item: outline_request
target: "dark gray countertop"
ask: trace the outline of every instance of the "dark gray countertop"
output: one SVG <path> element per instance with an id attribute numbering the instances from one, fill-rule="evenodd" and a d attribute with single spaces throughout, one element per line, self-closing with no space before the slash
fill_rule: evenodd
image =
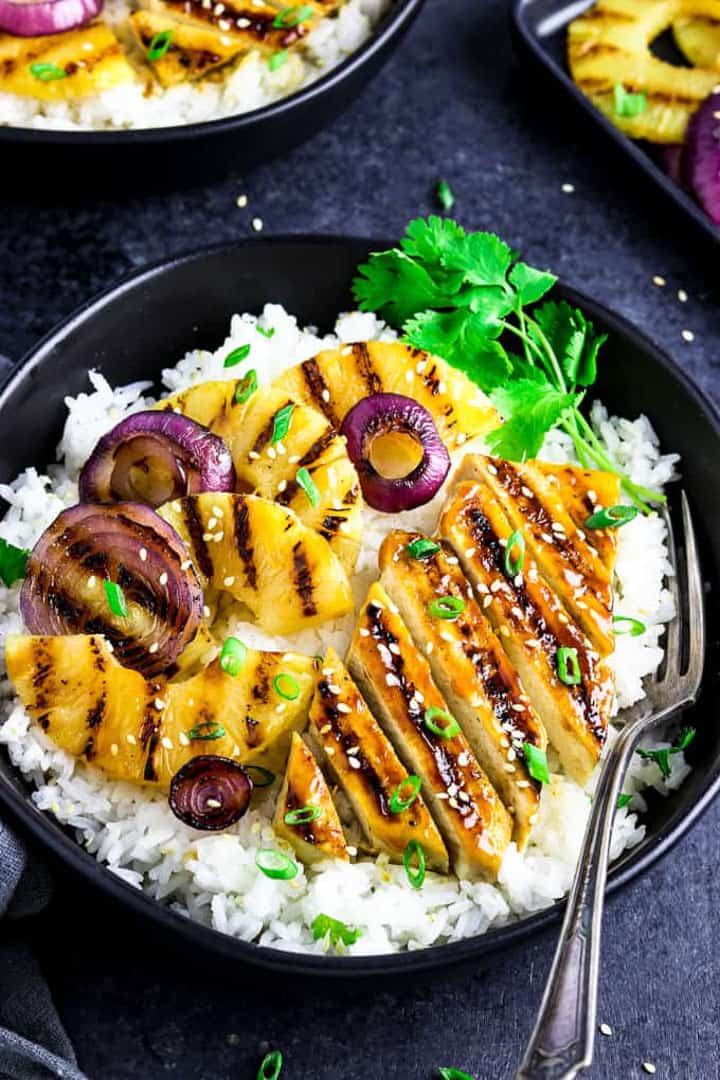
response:
<path id="1" fill-rule="evenodd" d="M 677 358 L 716 399 L 720 396 L 720 327 L 718 317 L 717 257 L 597 138 L 586 120 L 578 120 L 529 78 L 511 52 L 505 0 L 432 0 L 394 59 L 356 105 L 325 132 L 287 158 L 250 175 L 203 190 L 124 203 L 101 201 L 72 209 L 52 204 L 52 169 L 48 170 L 48 204 L 3 206 L 0 234 L 0 352 L 17 357 L 71 308 L 124 272 L 172 252 L 250 233 L 252 216 L 262 217 L 267 232 L 325 232 L 397 236 L 410 216 L 432 209 L 431 191 L 440 176 L 450 181 L 457 195 L 456 215 L 465 225 L 494 229 L 536 263 L 545 264 L 627 316 Z M 251 1080 L 268 1045 L 285 1051 L 287 1080 L 429 1080 L 437 1063 L 466 1068 L 481 1080 L 511 1077 L 541 991 L 553 942 L 546 936 L 470 975 L 419 980 L 407 986 L 267 985 L 250 971 L 192 967 L 188 958 L 162 950 L 147 933 L 72 884 L 60 883 L 57 902 L 35 928 L 38 952 L 84 1067 L 94 1080 L 142 1080 L 168 1075 L 209 1080 Z M 715 872 L 720 809 L 718 805 L 662 863 L 612 901 L 607 912 L 600 1017 L 613 1027 L 612 1038 L 598 1037 L 596 1078 L 641 1078 L 643 1060 L 655 1062 L 658 1077 L 707 1080 L 720 1076 L 716 921 L 720 903 L 720 878 Z M 247 210 L 235 207 L 240 191 L 249 196 Z M 683 328 L 695 332 L 693 344 L 682 341 Z M 664 289 L 651 284 L 658 273 L 668 281 Z M 676 298 L 679 287 L 690 295 L 685 305 Z"/>

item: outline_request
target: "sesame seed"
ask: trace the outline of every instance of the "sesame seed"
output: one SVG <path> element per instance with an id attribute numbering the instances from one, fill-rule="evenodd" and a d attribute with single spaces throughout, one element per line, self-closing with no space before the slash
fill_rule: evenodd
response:
<path id="1" fill-rule="evenodd" d="M 281 714 L 285 711 L 286 705 L 285 703 L 278 703 L 280 704 L 276 705 L 275 710 L 276 714 Z"/>
<path id="2" fill-rule="evenodd" d="M 436 792 L 435 794 L 435 798 L 439 800 L 448 800 L 449 796 L 444 792 Z"/>
<path id="3" fill-rule="evenodd" d="M 687 292 L 683 289 L 679 289 L 677 294 L 679 302 L 684 303 L 688 302 L 688 296 Z"/>
<path id="4" fill-rule="evenodd" d="M 370 631 L 366 628 L 360 628 L 359 631 L 360 636 L 364 637 L 368 637 L 370 633 Z"/>
<path id="5" fill-rule="evenodd" d="M 301 460 L 300 455 L 295 454 L 297 455 L 291 455 L 288 459 L 289 463 L 294 464 L 298 463 Z"/>
<path id="6" fill-rule="evenodd" d="M 666 279 L 659 275 L 655 275 L 652 280 L 655 285 L 659 287 L 664 287 L 666 284 Z"/>
<path id="7" fill-rule="evenodd" d="M 252 219 L 252 227 L 255 232 L 260 232 L 263 228 L 263 223 L 262 218 L 256 217 Z"/>
<path id="8" fill-rule="evenodd" d="M 248 458 L 254 460 L 258 459 L 260 456 L 259 452 L 254 451 L 250 451 L 248 454 Z"/>
<path id="9" fill-rule="evenodd" d="M 566 194 L 570 194 L 574 193 L 575 189 L 574 185 L 570 183 L 563 183 L 561 188 L 562 192 Z"/>
<path id="10" fill-rule="evenodd" d="M 324 389 L 321 394 L 322 400 L 327 404 L 330 400 L 330 393 L 328 389 Z"/>
<path id="11" fill-rule="evenodd" d="M 92 574 L 88 579 L 87 586 L 90 590 L 94 588 L 96 584 L 96 577 Z"/>
<path id="12" fill-rule="evenodd" d="M 276 451 L 274 447 L 270 446 L 267 451 L 269 457 L 273 460 L 275 459 L 277 455 Z"/>
<path id="13" fill-rule="evenodd" d="M 278 492 L 281 493 L 285 491 L 287 487 L 287 482 L 286 480 L 282 480 L 278 485 Z"/>
<path id="14" fill-rule="evenodd" d="M 346 852 L 352 857 L 357 856 L 358 852 L 357 847 L 350 845 L 346 845 Z"/>
<path id="15" fill-rule="evenodd" d="M 235 581 L 235 577 L 231 575 L 225 578 L 223 583 L 225 588 L 230 588 L 234 585 Z"/>
<path id="16" fill-rule="evenodd" d="M 691 330 L 686 329 L 683 330 L 681 335 L 684 341 L 689 343 L 693 341 L 695 336 Z"/>
<path id="17" fill-rule="evenodd" d="M 282 442 L 278 442 L 276 445 L 276 450 L 279 455 L 286 455 L 286 448 Z"/>
<path id="18" fill-rule="evenodd" d="M 525 780 L 520 780 L 516 782 L 518 788 L 526 788 L 530 786 L 529 781 Z"/>
<path id="19" fill-rule="evenodd" d="M 603 1023 L 599 1025 L 599 1029 L 602 1035 L 607 1036 L 612 1035 L 612 1030 L 609 1024 Z"/>
<path id="20" fill-rule="evenodd" d="M 469 803 L 470 801 L 470 797 L 466 791 L 460 791 L 458 797 L 462 802 Z"/>
<path id="21" fill-rule="evenodd" d="M 160 576 L 159 581 L 159 585 L 163 586 L 167 585 L 168 581 L 168 574 L 164 571 Z"/>
<path id="22" fill-rule="evenodd" d="M 191 560 L 187 559 L 189 560 L 184 560 L 181 564 L 181 570 L 185 571 L 189 569 L 190 569 L 191 565 L 192 565 Z"/>
<path id="23" fill-rule="evenodd" d="M 135 745 L 137 740 L 136 739 L 136 738 L 133 734 L 129 733 L 126 737 L 127 742 L 131 745 Z"/>
<path id="24" fill-rule="evenodd" d="M 335 753 L 335 749 L 330 746 L 325 748 L 325 752 L 327 756 L 333 756 Z"/>
<path id="25" fill-rule="evenodd" d="M 504 770 L 509 773 L 513 773 L 516 771 L 516 767 L 512 764 L 507 764 L 507 762 L 504 766 Z"/>
<path id="26" fill-rule="evenodd" d="M 469 559 L 470 558 L 472 558 L 476 551 L 477 550 L 473 547 L 468 549 L 465 552 L 465 557 Z"/>
<path id="27" fill-rule="evenodd" d="M 426 653 L 427 655 L 431 655 L 434 650 L 434 645 L 432 642 L 428 642 L 428 643 L 426 647 Z"/>
<path id="28" fill-rule="evenodd" d="M 224 537 L 224 532 L 222 531 L 218 531 L 212 538 L 214 542 L 218 543 L 222 541 Z"/>
<path id="29" fill-rule="evenodd" d="M 190 741 L 187 735 L 183 731 L 179 735 L 179 741 L 182 746 L 189 746 Z"/>
<path id="30" fill-rule="evenodd" d="M 351 713 L 352 710 L 350 706 L 343 702 L 339 702 L 337 706 L 338 712 L 347 714 Z"/>
<path id="31" fill-rule="evenodd" d="M 115 743 L 113 743 L 110 748 L 111 754 L 113 756 L 117 756 L 119 749 L 118 745 Z"/>
<path id="32" fill-rule="evenodd" d="M 414 373 L 411 369 L 407 369 L 405 373 L 405 378 L 408 383 L 412 383 L 414 380 Z"/>
<path id="33" fill-rule="evenodd" d="M 228 35 L 222 34 L 220 38 L 220 42 L 223 46 L 228 47 L 232 44 L 232 39 Z M 229 23 L 228 28 L 229 30 Z"/>
<path id="34" fill-rule="evenodd" d="M 642 1063 L 642 1067 L 647 1074 L 654 1075 L 656 1072 L 656 1066 L 652 1063 L 648 1061 Z"/>
<path id="35" fill-rule="evenodd" d="M 502 625 L 500 629 L 500 632 L 502 636 L 508 637 L 510 636 L 510 632 L 507 626 L 506 625 Z"/>
<path id="36" fill-rule="evenodd" d="M 154 702 L 155 708 L 161 712 L 166 706 L 166 702 L 160 698 L 156 698 Z"/>
<path id="37" fill-rule="evenodd" d="M 157 653 L 159 649 L 159 643 L 154 641 L 149 647 L 148 651 L 151 656 Z"/>
<path id="38" fill-rule="evenodd" d="M 450 806 L 454 809 L 460 809 L 460 805 L 455 797 L 449 797 L 448 801 Z"/>
<path id="39" fill-rule="evenodd" d="M 348 757 L 348 761 L 351 768 L 357 770 L 361 768 L 361 764 L 356 758 L 352 757 Z"/>
<path id="40" fill-rule="evenodd" d="M 169 750 L 173 750 L 173 745 L 171 741 L 168 737 L 163 737 L 161 740 L 161 745 L 165 748 Z"/>
<path id="41" fill-rule="evenodd" d="M 331 730 L 331 724 L 327 723 L 321 728 L 320 729 L 320 734 L 328 734 Z"/>
<path id="42" fill-rule="evenodd" d="M 467 439 L 467 435 L 463 432 L 459 432 L 457 435 L 456 440 L 457 445 L 463 445 Z"/>
<path id="43" fill-rule="evenodd" d="M 141 561 L 145 562 L 148 557 L 148 553 L 146 548 L 142 547 L 139 552 L 139 556 Z"/>
<path id="44" fill-rule="evenodd" d="M 459 754 L 457 759 L 458 763 L 462 768 L 468 765 L 470 760 L 469 755 L 467 752 L 464 751 Z"/>
<path id="45" fill-rule="evenodd" d="M 447 393 L 447 384 L 443 381 L 438 382 L 438 390 L 439 394 L 443 395 Z"/>
<path id="46" fill-rule="evenodd" d="M 448 556 L 446 560 L 449 565 L 458 565 L 459 561 L 457 557 L 453 556 Z"/>
<path id="47" fill-rule="evenodd" d="M 246 208 L 248 201 L 247 195 L 243 194 L 239 194 L 236 199 L 236 205 L 240 208 Z M 237 19 L 237 25 L 239 26 L 241 22 L 246 20 Z"/>
<path id="48" fill-rule="evenodd" d="M 341 688 L 334 684 L 328 684 L 328 689 L 332 694 L 337 695 L 341 694 Z"/>
<path id="49" fill-rule="evenodd" d="M 205 543 L 210 542 L 213 538 L 211 533 L 203 533 L 202 538 Z"/>
<path id="50" fill-rule="evenodd" d="M 207 605 L 203 605 L 203 616 L 206 618 L 210 618 L 211 613 L 210 609 Z"/>

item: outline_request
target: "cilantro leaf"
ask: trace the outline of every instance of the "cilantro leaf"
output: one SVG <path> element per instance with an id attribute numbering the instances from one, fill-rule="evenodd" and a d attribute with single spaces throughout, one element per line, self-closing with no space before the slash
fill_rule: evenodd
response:
<path id="1" fill-rule="evenodd" d="M 461 369 L 486 391 L 499 385 L 506 379 L 511 370 L 511 365 L 505 350 L 494 338 L 494 328 L 487 328 L 485 317 L 465 309 L 449 312 L 425 311 L 405 323 L 404 330 L 408 340 L 413 346 L 442 356 L 452 365 Z"/>
<path id="2" fill-rule="evenodd" d="M 362 935 L 362 931 L 358 929 L 352 929 L 343 922 L 324 914 L 318 914 L 311 924 L 314 940 L 319 940 L 328 935 L 331 944 L 336 946 L 340 942 L 347 946 L 354 944 Z"/>
<path id="3" fill-rule="evenodd" d="M 425 268 L 400 251 L 392 250 L 387 252 L 371 254 L 369 263 L 359 266 L 359 277 L 355 279 L 353 287 L 355 297 L 362 311 L 378 311 L 385 318 L 400 325 L 419 311 L 429 308 L 450 306 L 451 290 L 438 286 Z"/>
<path id="4" fill-rule="evenodd" d="M 639 747 L 636 752 L 641 758 L 655 762 L 664 778 L 668 778 L 671 774 L 670 757 L 685 750 L 693 740 L 696 734 L 696 729 L 692 727 L 683 727 L 680 732 L 677 740 L 672 746 L 648 750 Z"/>
<path id="5" fill-rule="evenodd" d="M 632 801 L 633 795 L 624 793 L 619 795 L 617 802 L 617 810 L 625 807 Z"/>
<path id="6" fill-rule="evenodd" d="M 29 550 L 19 548 L 0 537 L 0 578 L 6 586 L 10 587 L 13 583 L 25 577 L 27 561 L 30 554 Z"/>
<path id="7" fill-rule="evenodd" d="M 579 309 L 573 308 L 565 301 L 555 302 L 549 301 L 533 311 L 532 317 L 553 349 L 562 370 L 571 388 L 576 385 L 587 386 L 594 382 L 597 374 L 597 356 L 600 348 L 607 339 L 607 334 L 597 334 L 592 324 Z M 540 345 L 540 340 L 531 323 L 527 330 Z"/>
<path id="8" fill-rule="evenodd" d="M 507 459 L 520 461 L 537 455 L 547 432 L 556 424 L 566 410 L 573 407 L 574 396 L 555 389 L 541 373 L 537 371 L 537 376 L 516 378 L 490 393 L 491 402 L 506 419 L 504 424 L 486 436 L 486 442 L 491 452 Z"/>
<path id="9" fill-rule="evenodd" d="M 538 301 L 555 285 L 557 278 L 551 273 L 537 270 L 522 262 L 518 262 L 513 266 L 509 276 L 510 283 L 515 287 L 520 304 L 524 307 Z"/>

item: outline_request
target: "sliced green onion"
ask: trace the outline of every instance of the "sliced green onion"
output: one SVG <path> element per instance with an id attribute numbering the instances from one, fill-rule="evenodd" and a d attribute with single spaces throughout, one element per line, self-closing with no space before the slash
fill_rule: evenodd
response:
<path id="1" fill-rule="evenodd" d="M 557 669 L 560 680 L 566 685 L 571 686 L 580 684 L 582 680 L 582 676 L 579 663 L 577 649 L 573 647 L 560 647 L 557 651 Z"/>
<path id="2" fill-rule="evenodd" d="M 614 106 L 616 115 L 628 118 L 633 118 L 642 114 L 647 110 L 648 102 L 646 92 L 630 92 L 626 91 L 621 83 L 616 83 L 614 87 Z"/>
<path id="3" fill-rule="evenodd" d="M 284 817 L 284 823 L 291 826 L 306 824 L 310 823 L 320 818 L 323 814 L 323 809 L 319 806 L 313 804 L 309 804 L 303 807 L 291 810 L 286 813 Z"/>
<path id="4" fill-rule="evenodd" d="M 647 626 L 641 621 L 635 618 L 624 616 L 613 616 L 614 632 L 616 636 L 628 634 L 633 637 L 641 635 L 647 630 Z"/>
<path id="5" fill-rule="evenodd" d="M 424 538 L 418 538 L 407 545 L 406 549 L 411 558 L 416 559 L 422 559 L 435 554 L 442 549 L 440 545 L 430 539 Z"/>
<path id="6" fill-rule="evenodd" d="M 255 393 L 258 388 L 258 384 L 257 373 L 255 369 L 250 369 L 242 379 L 238 381 L 234 397 L 234 404 L 244 404 Z"/>
<path id="7" fill-rule="evenodd" d="M 438 1073 L 441 1079 L 442 1080 L 475 1080 L 475 1078 L 469 1074 L 460 1070 L 454 1068 L 438 1067 Z"/>
<path id="8" fill-rule="evenodd" d="M 685 750 L 695 738 L 696 734 L 696 729 L 693 727 L 683 727 L 680 732 L 677 740 L 673 748 L 679 752 Z"/>
<path id="9" fill-rule="evenodd" d="M 212 721 L 203 721 L 186 732 L 188 738 L 192 740 L 213 741 L 224 737 L 226 733 L 224 728 L 218 722 Z"/>
<path id="10" fill-rule="evenodd" d="M 612 528 L 618 528 L 634 519 L 638 513 L 638 509 L 634 506 L 618 504 L 614 506 L 601 508 L 587 518 L 584 526 L 589 529 Z"/>
<path id="11" fill-rule="evenodd" d="M 428 613 L 432 616 L 441 618 L 450 621 L 455 619 L 465 610 L 465 602 L 461 597 L 445 596 L 432 601 L 428 604 L 427 609 Z"/>
<path id="12" fill-rule="evenodd" d="M 310 5 L 288 7 L 277 14 L 272 24 L 274 28 L 291 28 L 312 17 L 316 10 Z"/>
<path id="13" fill-rule="evenodd" d="M 403 863 L 407 878 L 413 888 L 418 889 L 422 887 L 425 878 L 426 870 L 426 860 L 424 850 L 421 844 L 416 840 L 412 840 L 408 842 L 403 855 Z M 413 860 L 416 862 L 413 867 Z"/>
<path id="14" fill-rule="evenodd" d="M 225 358 L 223 365 L 224 368 L 230 368 L 236 366 L 249 356 L 251 349 L 250 344 L 246 344 L 231 351 Z"/>
<path id="15" fill-rule="evenodd" d="M 244 664 L 247 652 L 247 648 L 243 642 L 237 638 L 231 636 L 226 639 L 223 645 L 220 653 L 219 662 L 221 669 L 226 673 L 234 677 L 239 674 Z"/>
<path id="16" fill-rule="evenodd" d="M 256 1080 L 278 1080 L 283 1064 L 283 1057 L 281 1051 L 272 1051 L 265 1056 L 259 1068 L 257 1075 Z"/>
<path id="17" fill-rule="evenodd" d="M 255 788 L 262 788 L 271 786 L 276 781 L 276 774 L 270 770 L 262 766 L 254 764 L 248 764 L 243 766 L 246 772 L 251 773 L 257 773 L 260 779 L 252 781 Z"/>
<path id="18" fill-rule="evenodd" d="M 401 813 L 408 809 L 415 801 L 419 794 L 422 783 L 421 778 L 414 774 L 410 774 L 402 781 L 397 786 L 390 797 L 389 804 L 389 808 L 392 813 Z M 410 791 L 404 799 L 402 796 L 403 788 Z"/>
<path id="19" fill-rule="evenodd" d="M 30 65 L 29 69 L 31 74 L 40 81 L 47 82 L 63 79 L 69 76 L 67 71 L 63 68 L 53 64 L 37 62 Z"/>
<path id="20" fill-rule="evenodd" d="M 257 850 L 255 861 L 257 868 L 269 878 L 277 880 L 293 880 L 298 873 L 298 865 L 290 858 L 280 851 L 268 848 Z"/>
<path id="21" fill-rule="evenodd" d="M 504 562 L 505 572 L 507 576 L 513 578 L 523 569 L 526 547 L 524 536 L 520 530 L 514 530 L 506 542 Z M 512 554 L 513 548 L 518 548 L 518 553 L 517 558 L 513 559 Z"/>
<path id="22" fill-rule="evenodd" d="M 670 757 L 685 750 L 695 738 L 696 732 L 695 727 L 683 727 L 680 732 L 676 741 L 672 746 L 649 750 L 640 748 L 635 751 L 641 758 L 655 762 L 664 778 L 668 778 L 671 774 Z"/>
<path id="23" fill-rule="evenodd" d="M 362 930 L 351 928 L 341 921 L 324 914 L 319 914 L 313 921 L 311 925 L 314 940 L 321 940 L 328 934 L 332 944 L 336 945 L 340 942 L 347 946 L 354 944 L 362 935 Z"/>
<path id="24" fill-rule="evenodd" d="M 278 411 L 274 416 L 271 442 L 274 444 L 285 438 L 288 433 L 292 416 L 296 405 L 289 403 Z"/>
<path id="25" fill-rule="evenodd" d="M 550 777 L 547 760 L 547 756 L 545 751 L 526 741 L 523 745 L 523 750 L 528 770 L 532 778 L 541 783 L 546 784 L 550 782 Z"/>
<path id="26" fill-rule="evenodd" d="M 169 29 L 162 32 L 155 34 L 150 43 L 147 53 L 147 59 L 153 63 L 165 56 L 171 45 L 173 37 L 173 30 Z"/>
<path id="27" fill-rule="evenodd" d="M 0 578 L 7 587 L 26 576 L 27 562 L 31 552 L 27 549 L 22 549 L 17 547 L 0 537 Z"/>
<path id="28" fill-rule="evenodd" d="M 296 481 L 298 485 L 305 493 L 311 505 L 315 507 L 319 504 L 320 498 L 320 494 L 318 489 L 308 470 L 304 467 L 299 469 L 296 475 Z"/>
<path id="29" fill-rule="evenodd" d="M 271 327 L 266 329 L 256 324 L 255 330 L 259 333 L 266 338 L 270 339 L 274 336 L 275 332 L 275 328 Z"/>
<path id="30" fill-rule="evenodd" d="M 624 793 L 619 795 L 616 806 L 618 810 L 625 807 L 632 801 L 633 795 Z"/>
<path id="31" fill-rule="evenodd" d="M 447 711 L 437 707 L 432 707 L 425 710 L 424 717 L 425 726 L 433 733 L 443 738 L 451 738 L 459 734 L 461 730 L 460 726 L 453 716 Z M 438 723 L 439 719 L 443 723 Z"/>
<path id="32" fill-rule="evenodd" d="M 282 698 L 288 701 L 294 701 L 299 697 L 300 691 L 300 687 L 298 682 L 292 675 L 285 673 L 280 673 L 273 679 L 273 687 L 276 693 Z"/>
<path id="33" fill-rule="evenodd" d="M 444 180 L 440 180 L 438 184 L 436 193 L 438 201 L 444 211 L 449 212 L 455 204 L 455 196 L 448 182 Z"/>
<path id="34" fill-rule="evenodd" d="M 289 60 L 289 53 L 287 49 L 285 50 L 277 51 L 271 55 L 268 61 L 268 68 L 272 73 L 284 65 Z"/>
<path id="35" fill-rule="evenodd" d="M 105 579 L 104 586 L 109 608 L 114 615 L 125 619 L 128 615 L 128 609 L 124 593 L 120 585 Z"/>

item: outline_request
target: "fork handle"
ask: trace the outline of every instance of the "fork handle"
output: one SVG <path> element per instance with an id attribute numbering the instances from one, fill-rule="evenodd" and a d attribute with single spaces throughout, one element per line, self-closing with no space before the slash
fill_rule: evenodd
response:
<path id="1" fill-rule="evenodd" d="M 613 819 L 622 780 L 635 745 L 647 724 L 647 715 L 637 719 L 622 730 L 600 774 L 557 948 L 535 1026 L 516 1078 L 520 1080 L 569 1080 L 592 1062 L 596 1017 L 598 973 L 603 906 Z"/>

